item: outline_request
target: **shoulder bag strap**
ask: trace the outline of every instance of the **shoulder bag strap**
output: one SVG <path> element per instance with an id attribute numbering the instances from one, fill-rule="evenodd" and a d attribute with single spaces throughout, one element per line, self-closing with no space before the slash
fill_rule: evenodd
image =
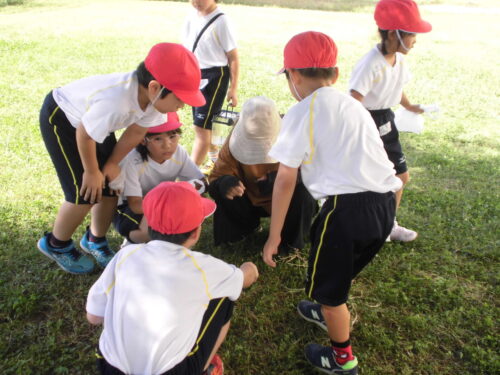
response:
<path id="1" fill-rule="evenodd" d="M 224 13 L 220 13 L 216 15 L 211 19 L 207 23 L 200 32 L 197 37 L 195 41 L 193 46 L 192 50 L 193 54 L 195 50 L 201 37 L 208 27 L 219 17 L 223 15 L 224 15 Z"/>

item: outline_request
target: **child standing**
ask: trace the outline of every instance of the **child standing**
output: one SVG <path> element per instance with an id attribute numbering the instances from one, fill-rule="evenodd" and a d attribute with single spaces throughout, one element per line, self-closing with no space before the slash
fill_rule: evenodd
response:
<path id="1" fill-rule="evenodd" d="M 298 306 L 299 314 L 307 320 L 320 325 L 328 332 L 332 346 L 309 344 L 306 348 L 306 357 L 310 363 L 322 371 L 332 374 L 357 374 L 358 365 L 350 346 L 350 314 L 346 304 L 352 280 L 373 258 L 381 248 L 392 227 L 395 211 L 394 192 L 401 188 L 401 181 L 396 177 L 391 163 L 388 159 L 371 117 L 359 102 L 329 86 L 335 82 L 338 76 L 336 65 L 337 49 L 332 39 L 326 35 L 318 32 L 306 32 L 294 36 L 287 44 L 284 51 L 284 71 L 293 97 L 299 102 L 290 109 L 284 118 L 279 136 L 269 155 L 279 161 L 280 165 L 273 192 L 271 224 L 269 236 L 263 250 L 263 259 L 269 266 L 276 267 L 273 257 L 280 242 L 280 234 L 295 184 L 299 166 L 304 184 L 315 199 L 327 198 L 311 227 L 311 244 L 306 283 L 306 292 L 308 297 L 318 302 L 301 301 Z"/>
<path id="2" fill-rule="evenodd" d="M 204 173 L 208 174 L 217 158 L 218 151 L 216 146 L 211 144 L 212 117 L 220 112 L 227 93 L 227 101 L 233 106 L 237 106 L 238 102 L 237 94 L 239 71 L 239 61 L 236 41 L 227 17 L 217 6 L 218 0 L 190 0 L 195 9 L 193 13 L 188 16 L 184 25 L 182 35 L 182 44 L 193 52 L 199 61 L 202 74 L 201 89 L 207 103 L 203 106 L 193 107 L 193 120 L 195 135 L 191 157 L 197 166 L 202 165 L 208 152 L 209 156 L 207 163 L 202 169 Z"/>
<path id="3" fill-rule="evenodd" d="M 190 181 L 194 185 L 199 187 L 199 192 L 203 193 L 207 184 L 203 174 L 191 160 L 183 147 L 178 143 L 182 133 L 181 129 L 182 125 L 176 112 L 170 112 L 166 123 L 148 129 L 146 135 L 136 149 L 130 152 L 121 164 L 122 172 L 125 178 L 124 187 L 122 194 L 122 201 L 118 207 L 113 223 L 117 231 L 128 240 L 134 243 L 142 243 L 150 240 L 147 228 L 147 223 L 143 215 L 142 201 L 144 196 L 153 188 L 164 181 Z"/>
<path id="4" fill-rule="evenodd" d="M 222 362 L 216 354 L 228 331 L 234 301 L 239 297 L 241 290 L 253 284 L 258 278 L 258 270 L 252 262 L 245 262 L 238 268 L 211 256 L 190 250 L 199 240 L 203 220 L 215 211 L 215 203 L 200 196 L 188 182 L 163 182 L 148 193 L 143 200 L 144 214 L 147 220 L 152 241 L 146 244 L 126 246 L 117 254 L 90 290 L 87 301 L 87 318 L 91 324 L 105 324 L 98 345 L 98 366 L 102 374 L 185 375 L 198 375 L 202 374 L 223 375 Z"/>
<path id="5" fill-rule="evenodd" d="M 353 70 L 349 84 L 350 94 L 367 108 L 374 120 L 389 158 L 394 165 L 397 177 L 403 182 L 403 187 L 410 179 L 405 157 L 399 139 L 399 134 L 394 122 L 394 114 L 390 107 L 400 104 L 408 110 L 417 113 L 423 112 L 419 105 L 412 105 L 403 91 L 403 85 L 409 81 L 410 74 L 404 62 L 404 55 L 408 54 L 416 42 L 416 34 L 431 31 L 431 25 L 421 19 L 418 8 L 415 2 L 411 0 L 380 0 L 376 6 L 374 17 L 378 26 L 382 42 L 377 45 L 357 63 Z M 390 240 L 408 242 L 417 238 L 417 232 L 401 226 L 395 221 L 390 236 Z M 396 194 L 396 207 L 399 207 L 403 191 L 402 187 Z"/>
<path id="6" fill-rule="evenodd" d="M 105 236 L 113 217 L 117 200 L 116 193 L 108 185 L 120 175 L 119 162 L 143 139 L 148 127 L 156 126 L 164 122 L 164 113 L 178 110 L 186 103 L 192 105 L 202 105 L 205 101 L 199 89 L 200 72 L 196 57 L 181 45 L 168 43 L 161 43 L 152 47 L 146 58 L 135 71 L 88 77 L 53 90 L 47 95 L 40 114 L 40 125 L 42 136 L 55 168 L 65 196 L 65 200 L 58 211 L 52 232 L 47 232 L 38 242 L 38 248 L 43 254 L 52 259 L 64 270 L 71 273 L 82 274 L 92 272 L 94 265 L 92 259 L 76 250 L 71 237 L 90 211 L 92 216 L 90 225 L 80 242 L 82 249 L 94 256 L 100 266 L 105 267 L 114 254 L 109 247 Z M 117 143 L 114 131 L 123 128 L 127 128 Z"/>

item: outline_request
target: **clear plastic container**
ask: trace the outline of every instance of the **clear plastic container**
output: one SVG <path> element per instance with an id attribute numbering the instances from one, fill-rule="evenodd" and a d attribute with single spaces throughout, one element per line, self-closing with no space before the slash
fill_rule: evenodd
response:
<path id="1" fill-rule="evenodd" d="M 225 141 L 232 129 L 234 125 L 238 121 L 239 113 L 234 111 L 234 106 L 229 109 L 229 105 L 225 110 L 221 110 L 218 114 L 214 115 L 212 122 L 212 132 L 211 141 L 213 145 L 220 147 L 224 144 Z"/>

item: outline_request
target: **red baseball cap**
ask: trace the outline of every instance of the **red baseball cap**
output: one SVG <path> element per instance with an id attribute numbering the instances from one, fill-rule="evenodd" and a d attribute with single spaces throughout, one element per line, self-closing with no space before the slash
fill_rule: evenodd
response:
<path id="1" fill-rule="evenodd" d="M 181 45 L 172 43 L 159 43 L 152 47 L 147 56 L 144 62 L 147 69 L 160 84 L 175 94 L 180 100 L 189 105 L 194 107 L 203 106 L 206 102 L 204 97 L 199 89 L 201 80 L 201 73 L 198 62 L 194 54 Z"/>
<path id="2" fill-rule="evenodd" d="M 325 34 L 320 32 L 309 31 L 295 35 L 286 45 L 284 51 L 284 67 L 277 73 L 282 73 L 287 69 L 316 68 L 328 68 L 335 67 L 337 62 L 337 55 L 338 51 L 335 43 L 332 38 Z"/>
<path id="3" fill-rule="evenodd" d="M 168 112 L 167 115 L 167 121 L 164 123 L 160 125 L 148 128 L 147 134 L 151 134 L 162 133 L 174 130 L 180 128 L 182 125 L 176 112 Z"/>
<path id="4" fill-rule="evenodd" d="M 383 30 L 400 30 L 411 33 L 425 33 L 431 31 L 432 27 L 429 22 L 422 20 L 416 3 L 411 0 L 380 0 L 376 6 L 374 16 L 377 26 Z"/>
<path id="5" fill-rule="evenodd" d="M 199 227 L 206 217 L 210 216 L 216 210 L 216 205 L 214 201 L 201 197 L 192 185 L 187 182 L 171 182 L 167 181 L 158 185 L 146 194 L 143 201 L 143 210 L 149 227 L 158 232 L 164 234 L 177 234 L 186 233 Z"/>

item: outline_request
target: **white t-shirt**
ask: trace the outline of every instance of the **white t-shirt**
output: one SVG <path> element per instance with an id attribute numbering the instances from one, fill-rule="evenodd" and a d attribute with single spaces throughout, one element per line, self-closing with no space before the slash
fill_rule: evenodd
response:
<path id="1" fill-rule="evenodd" d="M 123 193 L 123 197 L 133 196 L 136 197 L 144 197 L 148 192 L 159 184 L 164 181 L 174 181 L 178 180 L 185 181 L 204 178 L 203 174 L 199 169 L 192 161 L 184 148 L 179 144 L 176 150 L 172 157 L 161 164 L 157 163 L 148 156 L 147 161 L 143 161 L 141 155 L 135 149 L 131 151 L 121 163 L 122 172 L 125 178 Z"/>
<path id="2" fill-rule="evenodd" d="M 151 241 L 146 244 L 131 245 L 123 248 L 115 256 L 89 291 L 86 309 L 91 314 L 104 317 L 104 325 L 99 343 L 99 347 L 107 362 L 128 374 L 160 374 L 172 368 L 183 360 L 194 346 L 201 324 L 203 316 L 210 300 L 225 297 L 234 301 L 239 298 L 243 284 L 243 274 L 240 269 L 211 256 L 186 249 L 181 246 L 162 241 Z"/>
<path id="3" fill-rule="evenodd" d="M 401 180 L 395 176 L 393 165 L 389 160 L 376 127 L 370 115 L 357 100 L 330 87 L 322 87 L 292 107 L 283 118 L 282 126 L 277 140 L 268 155 L 289 167 L 296 168 L 300 166 L 304 185 L 316 200 L 327 196 L 371 191 L 381 193 L 400 190 Z"/>
<path id="4" fill-rule="evenodd" d="M 150 127 L 159 125 L 165 122 L 165 116 L 156 110 L 151 104 L 143 112 L 138 102 L 138 81 L 135 71 L 126 73 L 116 73 L 89 77 L 78 80 L 53 90 L 53 98 L 65 114 L 72 125 L 76 128 L 82 123 L 90 137 L 98 143 L 102 143 L 109 134 L 119 129 L 125 128 L 135 123 L 143 127 Z"/>
<path id="5" fill-rule="evenodd" d="M 362 103 L 367 109 L 372 110 L 385 109 L 393 107 L 401 102 L 403 87 L 411 78 L 410 73 L 405 63 L 403 54 L 397 52 L 395 65 L 391 66 L 387 61 L 377 46 L 375 46 L 355 65 L 349 83 L 349 90 L 355 90 L 364 96 Z"/>
<path id="6" fill-rule="evenodd" d="M 226 53 L 231 51 L 237 47 L 233 30 L 226 15 L 221 15 L 205 31 L 201 37 L 194 53 L 198 60 L 201 68 L 202 69 L 229 65 Z M 183 27 L 181 36 L 182 44 L 191 52 L 195 41 L 200 32 L 210 19 L 222 12 L 218 7 L 212 13 L 206 16 L 201 15 L 197 10 L 193 9 L 193 12 L 188 15 Z"/>

